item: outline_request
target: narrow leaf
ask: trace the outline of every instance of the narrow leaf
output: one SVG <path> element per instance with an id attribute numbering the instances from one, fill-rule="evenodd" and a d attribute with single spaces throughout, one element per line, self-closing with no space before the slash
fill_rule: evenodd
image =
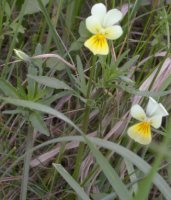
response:
<path id="1" fill-rule="evenodd" d="M 91 137 L 86 137 L 93 143 L 99 146 L 115 152 L 119 154 L 119 155 L 133 163 L 135 166 L 145 174 L 148 174 L 151 169 L 152 169 L 150 165 L 140 157 L 133 152 L 126 148 L 120 145 L 113 142 L 107 141 L 103 139 Z M 154 179 L 152 180 L 153 182 L 164 196 L 166 200 L 170 200 L 171 193 L 171 189 L 167 182 L 166 182 L 160 174 L 156 173 Z M 80 136 L 69 136 L 67 137 L 63 137 L 51 140 L 48 141 L 34 148 L 33 151 L 38 150 L 38 149 L 53 143 L 61 142 L 78 141 L 87 143 L 87 142 L 84 137 Z"/>
<path id="2" fill-rule="evenodd" d="M 34 129 L 45 135 L 49 136 L 50 134 L 44 121 L 43 120 L 41 115 L 37 112 L 32 112 L 29 117 L 29 119 Z"/>
<path id="3" fill-rule="evenodd" d="M 83 188 L 80 187 L 80 186 L 67 171 L 59 164 L 57 164 L 53 163 L 53 165 L 55 168 L 59 173 L 67 182 L 75 191 L 79 197 L 81 197 L 82 200 L 90 200 L 90 199 L 84 191 Z"/>
<path id="4" fill-rule="evenodd" d="M 72 90 L 72 88 L 70 87 L 64 82 L 52 77 L 43 76 L 39 76 L 27 75 L 29 78 L 34 80 L 41 84 L 42 84 L 51 88 L 58 89 Z"/>
<path id="5" fill-rule="evenodd" d="M 1 78 L 0 79 L 0 88 L 6 96 L 10 97 L 19 98 L 19 94 L 18 96 L 16 89 L 7 81 Z"/>
<path id="6" fill-rule="evenodd" d="M 76 129 L 79 133 L 83 134 L 81 130 L 68 118 L 63 114 L 60 112 L 56 110 L 51 108 L 51 107 L 38 103 L 37 103 L 30 101 L 17 99 L 1 97 L 0 95 L 0 99 L 3 100 L 8 103 L 21 107 L 27 108 L 32 110 L 36 110 L 42 112 L 50 114 L 64 121 L 69 124 Z"/>
<path id="7" fill-rule="evenodd" d="M 117 194 L 118 195 L 120 200 L 126 200 L 124 199 L 130 200 L 131 198 L 131 196 L 126 187 L 122 182 L 118 175 L 114 169 L 109 163 L 109 162 L 99 151 L 87 138 L 86 142 L 91 150 L 93 154 L 93 155 L 96 159 L 97 162 L 100 166 L 107 178 L 114 190 Z"/>
<path id="8" fill-rule="evenodd" d="M 137 55 L 132 58 L 121 67 L 121 71 L 126 71 L 127 70 L 135 64 L 139 57 L 139 55 Z"/>
<path id="9" fill-rule="evenodd" d="M 27 54 L 20 50 L 14 49 L 15 54 L 22 60 L 28 62 L 32 61 L 31 60 L 31 59 Z"/>
<path id="10" fill-rule="evenodd" d="M 120 145 L 113 142 L 107 141 L 103 139 L 91 137 L 86 137 L 93 143 L 99 146 L 115 152 L 119 154 L 119 155 L 133 163 L 135 166 L 145 174 L 149 173 L 151 166 L 145 161 L 140 157 L 133 152 L 126 148 Z M 62 142 L 67 142 L 74 141 L 85 142 L 86 144 L 85 138 L 82 136 L 69 136 L 65 137 L 62 137 L 53 139 L 45 142 L 29 150 L 33 152 L 51 144 L 54 144 Z M 155 178 L 154 176 L 153 182 L 164 196 L 166 200 L 170 200 L 171 193 L 171 189 L 167 182 L 164 179 L 160 174 L 156 173 Z M 26 155 L 22 155 L 4 172 L 3 176 L 4 176 L 9 173 L 12 168 L 18 164 L 25 156 Z"/>

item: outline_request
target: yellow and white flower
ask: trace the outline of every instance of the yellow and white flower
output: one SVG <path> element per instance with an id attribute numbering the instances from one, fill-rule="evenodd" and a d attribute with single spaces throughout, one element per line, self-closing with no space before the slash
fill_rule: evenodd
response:
<path id="1" fill-rule="evenodd" d="M 151 96 L 149 99 L 148 105 L 147 103 L 146 114 L 145 112 L 141 106 L 137 104 L 132 106 L 131 111 L 131 116 L 136 119 L 140 121 L 140 123 L 138 123 L 132 126 L 128 129 L 128 134 L 132 139 L 141 144 L 142 144 L 146 145 L 150 143 L 152 138 L 151 133 L 151 126 L 157 129 L 161 126 L 162 120 L 162 118 L 168 115 L 169 115 L 165 108 L 164 107 L 161 103 L 157 103 Z"/>
<path id="2" fill-rule="evenodd" d="M 111 40 L 115 40 L 119 38 L 122 34 L 123 33 L 122 29 L 120 25 L 116 24 L 122 19 L 123 15 L 118 9 L 112 9 L 107 12 L 105 4 L 99 3 L 97 4 L 96 4 L 92 7 L 91 12 L 92 15 L 87 18 L 86 21 L 86 26 L 89 31 L 94 35 L 87 40 L 86 40 L 84 44 L 89 50 L 93 52 L 94 55 L 99 54 L 103 55 L 107 55 L 109 52 L 109 47 L 107 41 L 107 39 Z"/>

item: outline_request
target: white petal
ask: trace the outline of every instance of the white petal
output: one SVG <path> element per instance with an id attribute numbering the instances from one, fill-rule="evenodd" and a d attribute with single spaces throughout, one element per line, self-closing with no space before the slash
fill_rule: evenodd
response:
<path id="1" fill-rule="evenodd" d="M 87 18 L 86 21 L 86 26 L 89 31 L 94 34 L 99 33 L 102 28 L 100 23 L 98 19 L 99 18 L 93 17 L 95 16 L 91 16 Z"/>
<path id="2" fill-rule="evenodd" d="M 162 104 L 160 103 L 159 102 L 158 107 L 155 112 L 155 115 L 161 115 L 163 117 L 169 115 L 169 114 Z"/>
<path id="3" fill-rule="evenodd" d="M 133 105 L 131 109 L 131 116 L 136 119 L 140 121 L 144 121 L 146 119 L 146 115 L 142 107 L 137 104 L 135 105 Z"/>
<path id="4" fill-rule="evenodd" d="M 152 98 L 153 97 L 149 97 L 149 100 L 147 105 L 146 112 L 149 117 L 153 115 L 157 109 L 159 104 L 157 104 L 159 103 Z"/>
<path id="5" fill-rule="evenodd" d="M 122 26 L 116 25 L 113 26 L 105 28 L 104 33 L 107 39 L 116 40 L 117 39 L 122 35 L 123 31 L 121 27 Z"/>
<path id="6" fill-rule="evenodd" d="M 117 23 L 121 20 L 123 16 L 122 12 L 117 9 L 111 9 L 113 10 L 109 10 L 106 14 L 103 21 L 103 25 L 104 27 L 108 27 L 113 25 Z"/>
<path id="7" fill-rule="evenodd" d="M 168 115 L 168 113 L 162 104 L 157 102 L 158 101 L 156 101 L 151 97 L 149 97 L 149 103 L 148 101 L 146 112 L 149 117 L 150 117 L 154 116 L 159 115 L 163 117 Z"/>
<path id="8" fill-rule="evenodd" d="M 99 3 L 97 4 L 96 4 L 92 7 L 91 12 L 92 15 L 98 18 L 101 23 L 102 24 L 104 17 L 106 13 L 106 6 L 104 4 L 100 3 Z"/>
<path id="9" fill-rule="evenodd" d="M 162 116 L 155 116 L 150 118 L 150 122 L 153 127 L 157 129 L 161 126 L 162 120 Z"/>

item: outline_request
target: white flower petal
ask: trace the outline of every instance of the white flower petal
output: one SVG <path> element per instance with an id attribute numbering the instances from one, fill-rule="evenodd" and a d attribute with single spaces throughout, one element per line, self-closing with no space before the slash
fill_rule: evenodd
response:
<path id="1" fill-rule="evenodd" d="M 113 10 L 109 10 L 106 14 L 103 21 L 103 25 L 104 27 L 108 27 L 113 25 L 117 23 L 121 20 L 123 16 L 122 12 L 117 9 L 111 9 Z"/>
<path id="2" fill-rule="evenodd" d="M 102 28 L 100 23 L 97 17 L 91 16 L 87 18 L 86 21 L 86 26 L 89 31 L 94 34 L 99 33 Z"/>
<path id="3" fill-rule="evenodd" d="M 104 34 L 107 39 L 114 40 L 118 39 L 121 35 L 122 35 L 123 31 L 121 27 L 122 26 L 116 25 L 113 26 L 105 28 L 104 33 Z"/>
<path id="4" fill-rule="evenodd" d="M 150 122 L 153 127 L 157 129 L 161 126 L 162 120 L 162 116 L 158 116 L 160 115 L 156 116 L 150 118 Z"/>
<path id="5" fill-rule="evenodd" d="M 146 115 L 143 109 L 140 105 L 136 104 L 137 105 L 133 105 L 131 109 L 131 116 L 136 119 L 140 121 L 144 121 L 146 119 Z"/>
<path id="6" fill-rule="evenodd" d="M 142 122 L 138 123 L 130 127 L 127 132 L 130 137 L 137 142 L 141 144 L 146 145 L 150 143 L 152 138 L 151 136 L 151 132 L 150 123 L 146 122 Z"/>
<path id="7" fill-rule="evenodd" d="M 167 111 L 161 103 L 159 103 L 156 101 L 151 97 L 149 97 L 149 101 L 147 105 L 147 109 L 146 110 L 147 116 L 151 117 L 154 116 L 159 115 L 163 117 L 168 115 L 168 112 Z"/>
<path id="8" fill-rule="evenodd" d="M 104 4 L 100 3 L 99 3 L 97 4 L 96 4 L 92 7 L 91 12 L 91 14 L 99 19 L 99 23 L 100 21 L 101 23 L 102 24 L 104 17 L 106 13 L 106 6 Z"/>
<path id="9" fill-rule="evenodd" d="M 161 115 L 163 117 L 169 115 L 169 114 L 162 104 L 160 103 L 159 102 L 158 107 L 155 112 L 154 114 L 157 115 Z"/>
<path id="10" fill-rule="evenodd" d="M 151 97 L 149 97 L 149 99 L 146 110 L 147 116 L 149 116 L 149 117 L 153 116 L 158 107 L 159 103 L 158 105 L 158 102 Z"/>

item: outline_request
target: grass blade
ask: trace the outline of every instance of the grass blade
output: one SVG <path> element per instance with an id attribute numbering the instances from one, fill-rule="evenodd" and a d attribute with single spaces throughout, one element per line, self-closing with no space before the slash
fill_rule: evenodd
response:
<path id="1" fill-rule="evenodd" d="M 69 119 L 66 116 L 59 112 L 47 106 L 41 104 L 23 100 L 8 98 L 0 97 L 0 99 L 5 101 L 14 105 L 25 107 L 31 109 L 33 109 L 50 114 L 59 118 L 63 120 L 69 124 L 73 127 L 80 133 L 84 136 L 82 137 L 77 137 L 79 136 L 74 137 L 70 137 L 62 138 L 62 139 L 67 141 L 72 140 L 76 140 L 80 141 L 85 142 L 88 144 L 94 155 L 98 163 L 101 167 L 103 171 L 108 178 L 110 183 L 111 183 L 111 179 L 112 181 L 115 176 L 115 174 L 110 177 L 112 171 L 111 167 L 108 162 L 107 167 L 108 168 L 105 167 L 104 162 L 106 165 L 106 160 L 98 150 L 91 144 L 93 143 L 99 146 L 103 147 L 112 151 L 114 151 L 130 161 L 146 174 L 150 172 L 151 166 L 138 156 L 129 150 L 117 144 L 104 140 L 97 138 L 89 137 L 85 137 L 82 131 Z M 163 194 L 167 200 L 170 200 L 171 193 L 171 189 L 164 179 L 158 174 L 156 174 L 153 181 L 154 183 Z M 43 144 L 38 146 L 39 148 L 45 145 L 59 141 L 54 139 L 53 141 L 49 141 Z M 107 172 L 106 172 L 107 168 L 111 171 Z M 119 188 L 117 192 L 121 192 Z M 122 183 L 121 181 L 121 185 L 123 185 Z"/>
<path id="2" fill-rule="evenodd" d="M 0 97 L 0 99 L 2 99 L 8 103 L 10 103 L 17 106 L 21 106 L 27 108 L 40 111 L 51 114 L 63 120 L 72 126 L 82 134 L 98 163 L 99 164 L 110 183 L 120 198 L 121 200 L 125 200 L 125 198 L 129 199 L 130 196 L 129 193 L 124 185 L 115 171 L 108 162 L 108 161 L 99 151 L 84 135 L 80 129 L 69 119 L 66 116 L 59 112 L 47 106 L 37 103 L 30 101 L 16 99 L 6 98 Z M 104 164 L 105 162 L 105 166 Z"/>
<path id="3" fill-rule="evenodd" d="M 126 187 L 122 182 L 118 175 L 114 169 L 109 163 L 109 162 L 99 151 L 89 140 L 86 140 L 86 142 L 91 150 L 93 154 L 94 158 L 95 157 L 97 162 L 100 166 L 100 167 L 103 171 L 108 180 L 116 193 L 119 197 L 120 200 L 124 200 L 127 199 L 127 200 L 131 199 L 131 196 Z"/>
<path id="4" fill-rule="evenodd" d="M 80 186 L 72 177 L 60 164 L 57 164 L 53 163 L 53 165 L 55 168 L 60 174 L 67 182 L 75 191 L 77 194 L 77 195 L 81 197 L 81 199 L 86 200 L 90 200 L 90 199 L 84 191 L 83 188 L 80 187 Z"/>
<path id="5" fill-rule="evenodd" d="M 18 98 L 19 96 L 17 93 L 16 89 L 7 81 L 1 78 L 0 79 L 0 88 L 3 92 L 5 95 L 15 98 Z"/>
<path id="6" fill-rule="evenodd" d="M 124 147 L 118 144 L 108 141 L 98 138 L 90 137 L 86 137 L 93 143 L 99 146 L 115 152 L 119 154 L 119 155 L 133 163 L 135 166 L 145 174 L 148 174 L 151 169 L 151 166 L 145 161 L 140 157 L 131 151 Z M 165 199 L 170 200 L 171 193 L 171 189 L 167 182 L 157 173 L 156 173 L 154 177 L 153 182 L 161 192 L 164 195 Z M 35 147 L 33 150 L 36 150 L 45 146 L 53 143 L 62 142 L 77 141 L 86 142 L 83 136 L 70 136 L 68 137 L 63 137 L 51 140 Z"/>
<path id="7" fill-rule="evenodd" d="M 33 146 L 33 135 L 31 127 L 30 129 L 29 127 L 27 139 L 26 151 L 25 155 L 26 155 L 24 160 L 24 164 L 23 175 L 21 184 L 21 188 L 20 199 L 22 200 L 26 200 L 27 198 L 27 190 L 29 178 L 29 177 L 30 161 L 32 156 L 32 152 L 30 150 Z"/>
<path id="8" fill-rule="evenodd" d="M 35 129 L 36 130 L 45 135 L 48 136 L 50 135 L 49 131 L 43 119 L 42 120 L 42 116 L 37 112 L 32 112 L 29 117 L 29 119 L 32 125 Z"/>
<path id="9" fill-rule="evenodd" d="M 58 89 L 72 90 L 72 88 L 68 86 L 65 82 L 59 80 L 53 77 L 43 76 L 39 76 L 27 75 L 29 78 L 34 80 L 41 84 L 42 84 L 51 88 Z"/>
<path id="10" fill-rule="evenodd" d="M 38 103 L 37 103 L 30 101 L 18 99 L 14 99 L 10 98 L 0 97 L 1 100 L 3 100 L 8 103 L 18 106 L 26 108 L 33 110 L 35 110 L 50 114 L 64 121 L 69 124 L 77 130 L 78 130 L 78 132 L 82 133 L 80 129 L 68 118 L 60 112 L 56 111 L 58 110 L 53 109 L 48 106 Z"/>
<path id="11" fill-rule="evenodd" d="M 139 190 L 134 199 L 135 200 L 143 200 L 148 198 L 148 195 L 152 185 L 152 180 L 153 182 L 154 177 L 157 172 L 163 157 L 164 157 L 164 153 L 167 152 L 167 148 L 169 140 L 169 134 L 171 131 L 171 118 L 170 116 L 168 124 L 168 128 L 167 133 L 162 144 L 161 145 L 161 149 L 156 157 L 156 158 L 149 173 L 142 182 L 140 182 Z"/>

